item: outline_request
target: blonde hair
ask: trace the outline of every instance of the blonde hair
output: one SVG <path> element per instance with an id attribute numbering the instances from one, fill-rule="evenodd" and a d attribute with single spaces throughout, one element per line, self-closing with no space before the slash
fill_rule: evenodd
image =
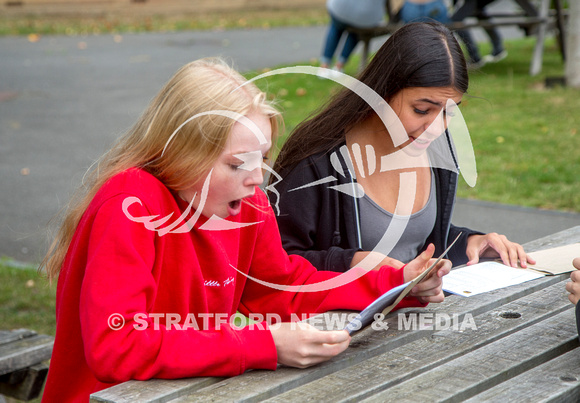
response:
<path id="1" fill-rule="evenodd" d="M 68 249 L 81 218 L 97 192 L 110 178 L 127 169 L 134 167 L 142 168 L 156 177 L 170 189 L 176 191 L 182 190 L 192 185 L 205 172 L 211 168 L 223 149 L 229 134 L 236 121 L 226 116 L 202 113 L 218 110 L 225 110 L 243 115 L 256 111 L 270 117 L 273 139 L 277 137 L 280 114 L 267 100 L 265 95 L 252 83 L 240 86 L 248 81 L 220 58 L 208 58 L 191 62 L 180 69 L 165 85 L 132 128 L 90 168 L 83 180 L 82 184 L 64 212 L 62 222 L 40 266 L 45 269 L 50 280 L 57 277 L 64 262 Z M 185 122 L 193 116 L 197 117 L 179 128 Z"/>

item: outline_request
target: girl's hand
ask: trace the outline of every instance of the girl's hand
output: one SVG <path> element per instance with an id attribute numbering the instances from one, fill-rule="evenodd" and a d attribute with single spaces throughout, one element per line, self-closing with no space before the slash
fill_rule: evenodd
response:
<path id="1" fill-rule="evenodd" d="M 442 289 L 442 277 L 449 273 L 452 265 L 450 260 L 442 259 L 432 271 L 419 283 L 412 289 L 409 295 L 415 297 L 422 303 L 439 302 L 443 302 L 444 296 Z M 426 250 L 404 267 L 404 281 L 407 282 L 412 280 L 434 263 L 436 259 L 432 259 L 435 248 L 433 244 L 429 244 Z"/>
<path id="2" fill-rule="evenodd" d="M 305 368 L 328 360 L 346 350 L 350 342 L 351 338 L 346 330 L 334 331 L 321 331 L 306 323 L 279 323 L 271 326 L 271 330 L 278 356 L 278 363 L 283 365 L 300 368 Z"/>
<path id="3" fill-rule="evenodd" d="M 536 264 L 535 260 L 528 256 L 521 245 L 510 241 L 503 235 L 495 233 L 491 233 L 483 235 L 472 235 L 468 237 L 466 253 L 469 260 L 467 265 L 471 265 L 479 262 L 479 257 L 500 257 L 504 264 L 516 268 L 518 267 L 518 260 L 522 268 L 527 268 L 527 263 Z"/>
<path id="4" fill-rule="evenodd" d="M 570 294 L 568 297 L 571 302 L 576 305 L 580 299 L 580 270 L 580 257 L 573 259 L 573 265 L 577 270 L 572 272 L 570 276 L 571 281 L 566 284 L 565 288 Z"/>

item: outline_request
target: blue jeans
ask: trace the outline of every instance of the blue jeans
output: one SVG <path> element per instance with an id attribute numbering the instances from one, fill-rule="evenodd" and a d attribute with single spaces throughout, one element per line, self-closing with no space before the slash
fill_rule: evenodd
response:
<path id="1" fill-rule="evenodd" d="M 405 2 L 399 13 L 401 21 L 405 23 L 414 22 L 426 22 L 435 20 L 441 23 L 448 23 L 450 20 L 448 16 L 447 8 L 442 0 L 436 0 L 429 3 L 419 4 Z"/>
<path id="2" fill-rule="evenodd" d="M 323 50 L 322 56 L 320 62 L 323 64 L 330 65 L 341 38 L 349 26 L 330 15 L 331 20 Z M 347 35 L 343 48 L 337 62 L 345 65 L 350 55 L 356 46 L 359 40 L 358 36 L 349 32 Z"/>

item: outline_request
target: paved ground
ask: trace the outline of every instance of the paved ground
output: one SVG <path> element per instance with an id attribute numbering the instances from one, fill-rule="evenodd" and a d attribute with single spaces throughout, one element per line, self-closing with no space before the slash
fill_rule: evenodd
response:
<path id="1" fill-rule="evenodd" d="M 132 124 L 151 98 L 180 66 L 200 57 L 221 55 L 231 59 L 240 71 L 293 63 L 304 63 L 318 56 L 326 27 L 266 29 L 218 32 L 192 32 L 124 35 L 120 38 L 109 35 L 85 37 L 42 37 L 37 43 L 18 37 L 0 38 L 0 166 L 0 254 L 22 261 L 37 262 L 46 249 L 46 226 L 51 217 L 64 206 L 72 191 L 79 183 L 86 168 L 103 152 L 116 136 Z M 580 225 L 580 214 L 567 214 L 460 200 L 457 204 L 454 223 L 486 231 L 500 232 L 521 243 L 576 225 Z M 374 47 L 380 46 L 381 40 L 375 40 Z"/>

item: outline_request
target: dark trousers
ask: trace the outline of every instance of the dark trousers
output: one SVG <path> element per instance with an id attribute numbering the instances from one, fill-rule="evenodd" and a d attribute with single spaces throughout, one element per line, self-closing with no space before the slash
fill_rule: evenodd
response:
<path id="1" fill-rule="evenodd" d="M 482 21 L 490 18 L 483 8 L 495 0 L 465 0 L 464 4 L 451 16 L 451 20 L 457 22 L 469 17 L 476 17 Z M 465 44 L 470 58 L 472 62 L 478 62 L 481 58 L 477 45 L 471 34 L 468 30 L 458 30 L 457 34 Z M 485 30 L 490 39 L 492 46 L 492 54 L 497 55 L 503 51 L 502 39 L 498 30 L 494 28 L 489 28 Z"/>

